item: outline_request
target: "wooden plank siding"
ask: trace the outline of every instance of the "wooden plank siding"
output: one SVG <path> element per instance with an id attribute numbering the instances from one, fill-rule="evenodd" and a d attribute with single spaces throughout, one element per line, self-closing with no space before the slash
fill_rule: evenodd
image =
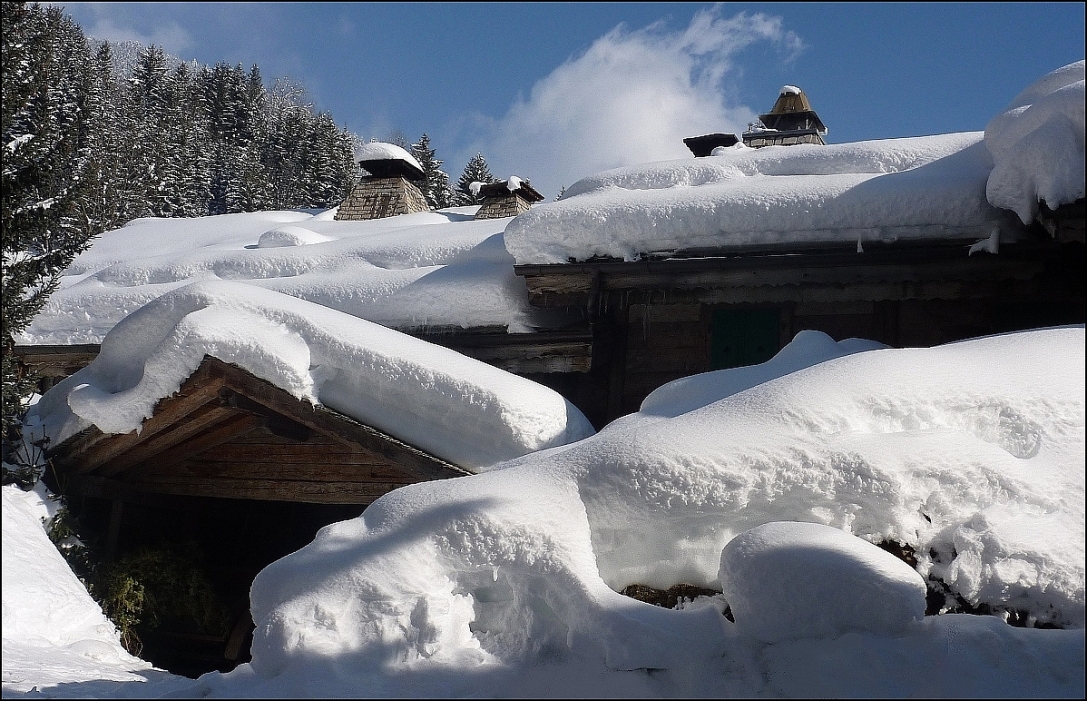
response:
<path id="1" fill-rule="evenodd" d="M 595 394 L 610 397 L 606 408 L 583 405 L 567 394 L 597 426 L 638 408 L 645 395 L 668 381 L 711 370 L 712 320 L 715 310 L 775 310 L 779 320 L 778 349 L 804 329 L 821 330 L 837 340 L 853 337 L 875 340 L 894 346 L 929 346 L 997 332 L 1084 321 L 1084 273 L 1082 245 L 1037 239 L 1001 247 L 1000 253 L 967 255 L 966 241 L 865 246 L 865 252 L 829 248 L 807 251 L 757 251 L 686 257 L 649 257 L 640 261 L 596 260 L 563 264 L 515 266 L 515 271 L 525 279 L 531 305 L 547 308 L 581 309 L 594 336 L 593 371 L 583 378 Z"/>
<path id="2" fill-rule="evenodd" d="M 173 396 L 160 400 L 140 432 L 107 436 L 93 426 L 49 451 L 60 477 L 77 489 L 90 489 L 97 498 L 130 499 L 149 494 L 365 505 L 392 489 L 423 480 L 462 476 L 469 472 L 348 417 L 297 398 L 239 368 L 207 356 L 196 371 Z"/>

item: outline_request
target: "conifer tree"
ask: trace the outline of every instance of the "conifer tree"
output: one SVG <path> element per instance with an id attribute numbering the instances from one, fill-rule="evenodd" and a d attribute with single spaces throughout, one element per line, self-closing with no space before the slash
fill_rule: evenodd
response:
<path id="1" fill-rule="evenodd" d="M 25 328 L 58 284 L 61 273 L 99 231 L 77 215 L 86 187 L 91 61 L 82 31 L 56 7 L 27 6 L 23 3 L 6 3 L 2 17 L 2 123 L 3 170 L 0 185 L 0 229 L 2 233 L 2 347 L 3 419 L 5 446 L 17 430 L 23 411 L 23 404 L 31 388 L 30 379 L 21 375 L 14 357 L 14 336 Z"/>
<path id="2" fill-rule="evenodd" d="M 441 170 L 442 160 L 435 158 L 435 150 L 430 147 L 430 138 L 425 132 L 416 143 L 411 146 L 410 152 L 421 165 L 425 177 L 422 190 L 428 204 L 433 209 L 440 209 L 450 206 L 452 194 L 449 184 L 448 174 Z"/>
<path id="3" fill-rule="evenodd" d="M 488 184 L 495 181 L 489 169 L 486 161 L 482 153 L 477 153 L 467 163 L 458 181 L 453 197 L 453 206 L 459 206 L 476 205 L 481 204 L 483 200 L 482 196 L 472 194 L 470 187 L 473 182 Z"/>

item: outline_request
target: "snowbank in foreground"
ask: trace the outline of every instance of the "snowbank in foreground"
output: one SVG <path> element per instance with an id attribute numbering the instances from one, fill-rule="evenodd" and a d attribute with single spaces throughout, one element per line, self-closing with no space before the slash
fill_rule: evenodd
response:
<path id="1" fill-rule="evenodd" d="M 966 601 L 1024 611 L 1037 620 L 1082 629 L 1084 613 L 1084 329 L 1071 327 L 1003 335 L 927 349 L 884 349 L 847 355 L 759 384 L 673 418 L 616 424 L 577 444 L 518 459 L 490 472 L 459 480 L 411 485 L 381 497 L 359 518 L 325 527 L 312 544 L 262 570 L 252 586 L 252 611 L 257 624 L 252 663 L 225 677 L 206 676 L 192 691 L 224 696 L 272 693 L 410 695 L 597 694 L 664 695 L 804 693 L 808 676 L 820 693 L 900 695 L 1068 694 L 1082 691 L 1083 630 L 1016 630 L 996 617 L 950 615 L 891 626 L 895 633 L 858 632 L 764 645 L 724 618 L 722 597 L 695 600 L 681 610 L 659 609 L 616 593 L 633 582 L 664 589 L 680 582 L 718 588 L 722 550 L 738 534 L 771 521 L 798 521 L 832 526 L 871 542 L 893 539 L 917 550 L 919 576 L 937 575 Z M 823 602 L 832 621 L 856 620 L 850 602 Z M 1008 668 L 1030 680 L 1008 681 Z M 797 569 L 787 558 L 780 577 Z"/>
<path id="2" fill-rule="evenodd" d="M 150 664 L 129 655 L 121 645 L 114 625 L 106 618 L 46 535 L 42 522 L 49 512 L 39 489 L 26 493 L 13 485 L 2 487 L 3 533 L 3 628 L 4 691 L 30 692 L 31 686 L 91 680 L 145 681 L 137 672 L 152 669 Z"/>
<path id="3" fill-rule="evenodd" d="M 536 207 L 512 220 L 505 232 L 506 247 L 519 264 L 547 264 L 605 256 L 634 260 L 643 253 L 753 245 L 882 242 L 923 238 L 987 238 L 995 229 L 1010 238 L 1005 216 L 986 201 L 983 189 L 993 164 L 978 132 L 828 145 L 718 149 L 713 156 L 626 167 L 587 177 L 571 186 L 562 200 Z"/>
<path id="4" fill-rule="evenodd" d="M 985 144 L 992 153 L 995 164 L 986 186 L 988 201 L 995 206 L 1015 211 L 1025 225 L 1034 220 L 1042 200 L 1051 210 L 1085 197 L 1085 61 L 1077 61 L 1044 76 L 1020 93 L 1003 112 L 992 119 L 985 129 Z"/>
<path id="5" fill-rule="evenodd" d="M 106 433 L 125 433 L 137 429 L 151 414 L 157 401 L 176 392 L 207 354 L 239 366 L 296 396 L 330 407 L 455 464 L 475 470 L 533 451 L 581 440 L 594 430 L 578 409 L 546 387 L 449 350 L 329 308 L 242 283 L 203 282 L 166 293 L 124 319 L 105 337 L 100 354 L 90 365 L 52 388 L 33 409 L 27 422 L 40 422 L 54 445 L 93 423 Z"/>

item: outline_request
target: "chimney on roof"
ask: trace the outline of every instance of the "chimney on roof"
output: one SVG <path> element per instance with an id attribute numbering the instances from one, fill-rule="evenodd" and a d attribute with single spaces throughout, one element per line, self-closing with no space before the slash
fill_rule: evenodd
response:
<path id="1" fill-rule="evenodd" d="M 695 157 L 701 157 L 710 156 L 714 148 L 721 147 L 730 147 L 736 144 L 739 140 L 735 134 L 727 133 L 714 133 L 700 136 L 690 137 L 683 139 L 684 143 L 691 150 Z"/>
<path id="2" fill-rule="evenodd" d="M 544 200 L 543 196 L 525 181 L 516 176 L 512 176 L 507 180 L 488 184 L 472 183 L 473 187 L 484 199 L 474 219 L 490 219 L 516 216 L 529 210 L 532 203 Z"/>
<path id="3" fill-rule="evenodd" d="M 807 143 L 825 145 L 824 137 L 828 131 L 800 88 L 790 85 L 784 85 L 781 89 L 774 105 L 770 112 L 760 115 L 759 120 L 743 133 L 742 138 L 745 145 L 755 148 L 771 145 L 793 145 Z"/>
<path id="4" fill-rule="evenodd" d="M 425 175 L 417 160 L 401 147 L 383 142 L 371 142 L 358 149 L 355 155 L 361 169 L 366 173 L 338 209 L 335 220 L 342 221 L 352 221 L 376 219 L 411 213 L 429 211 L 425 196 L 416 184 L 424 179 Z"/>

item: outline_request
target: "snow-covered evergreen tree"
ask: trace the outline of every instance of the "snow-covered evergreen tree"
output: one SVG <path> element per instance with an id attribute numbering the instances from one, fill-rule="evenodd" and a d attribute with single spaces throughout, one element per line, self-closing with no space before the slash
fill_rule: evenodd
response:
<path id="1" fill-rule="evenodd" d="M 11 438 L 19 424 L 31 381 L 20 373 L 14 357 L 14 336 L 27 326 L 59 282 L 60 274 L 100 230 L 79 215 L 80 203 L 86 194 L 87 151 L 89 126 L 88 101 L 92 76 L 90 55 L 82 32 L 59 8 L 6 2 L 2 15 L 2 125 L 3 159 L 0 213 L 2 236 L 2 362 L 4 439 Z"/>
<path id="2" fill-rule="evenodd" d="M 430 138 L 425 132 L 417 143 L 412 144 L 410 151 L 422 167 L 425 179 L 421 189 L 429 206 L 434 209 L 440 209 L 450 206 L 452 195 L 448 174 L 441 170 L 442 160 L 435 158 L 435 150 L 430 147 Z"/>
<path id="3" fill-rule="evenodd" d="M 486 160 L 481 153 L 477 153 L 467 163 L 457 183 L 452 202 L 454 206 L 478 205 L 482 203 L 483 197 L 472 193 L 470 187 L 473 182 L 488 184 L 495 180 L 489 169 Z"/>

